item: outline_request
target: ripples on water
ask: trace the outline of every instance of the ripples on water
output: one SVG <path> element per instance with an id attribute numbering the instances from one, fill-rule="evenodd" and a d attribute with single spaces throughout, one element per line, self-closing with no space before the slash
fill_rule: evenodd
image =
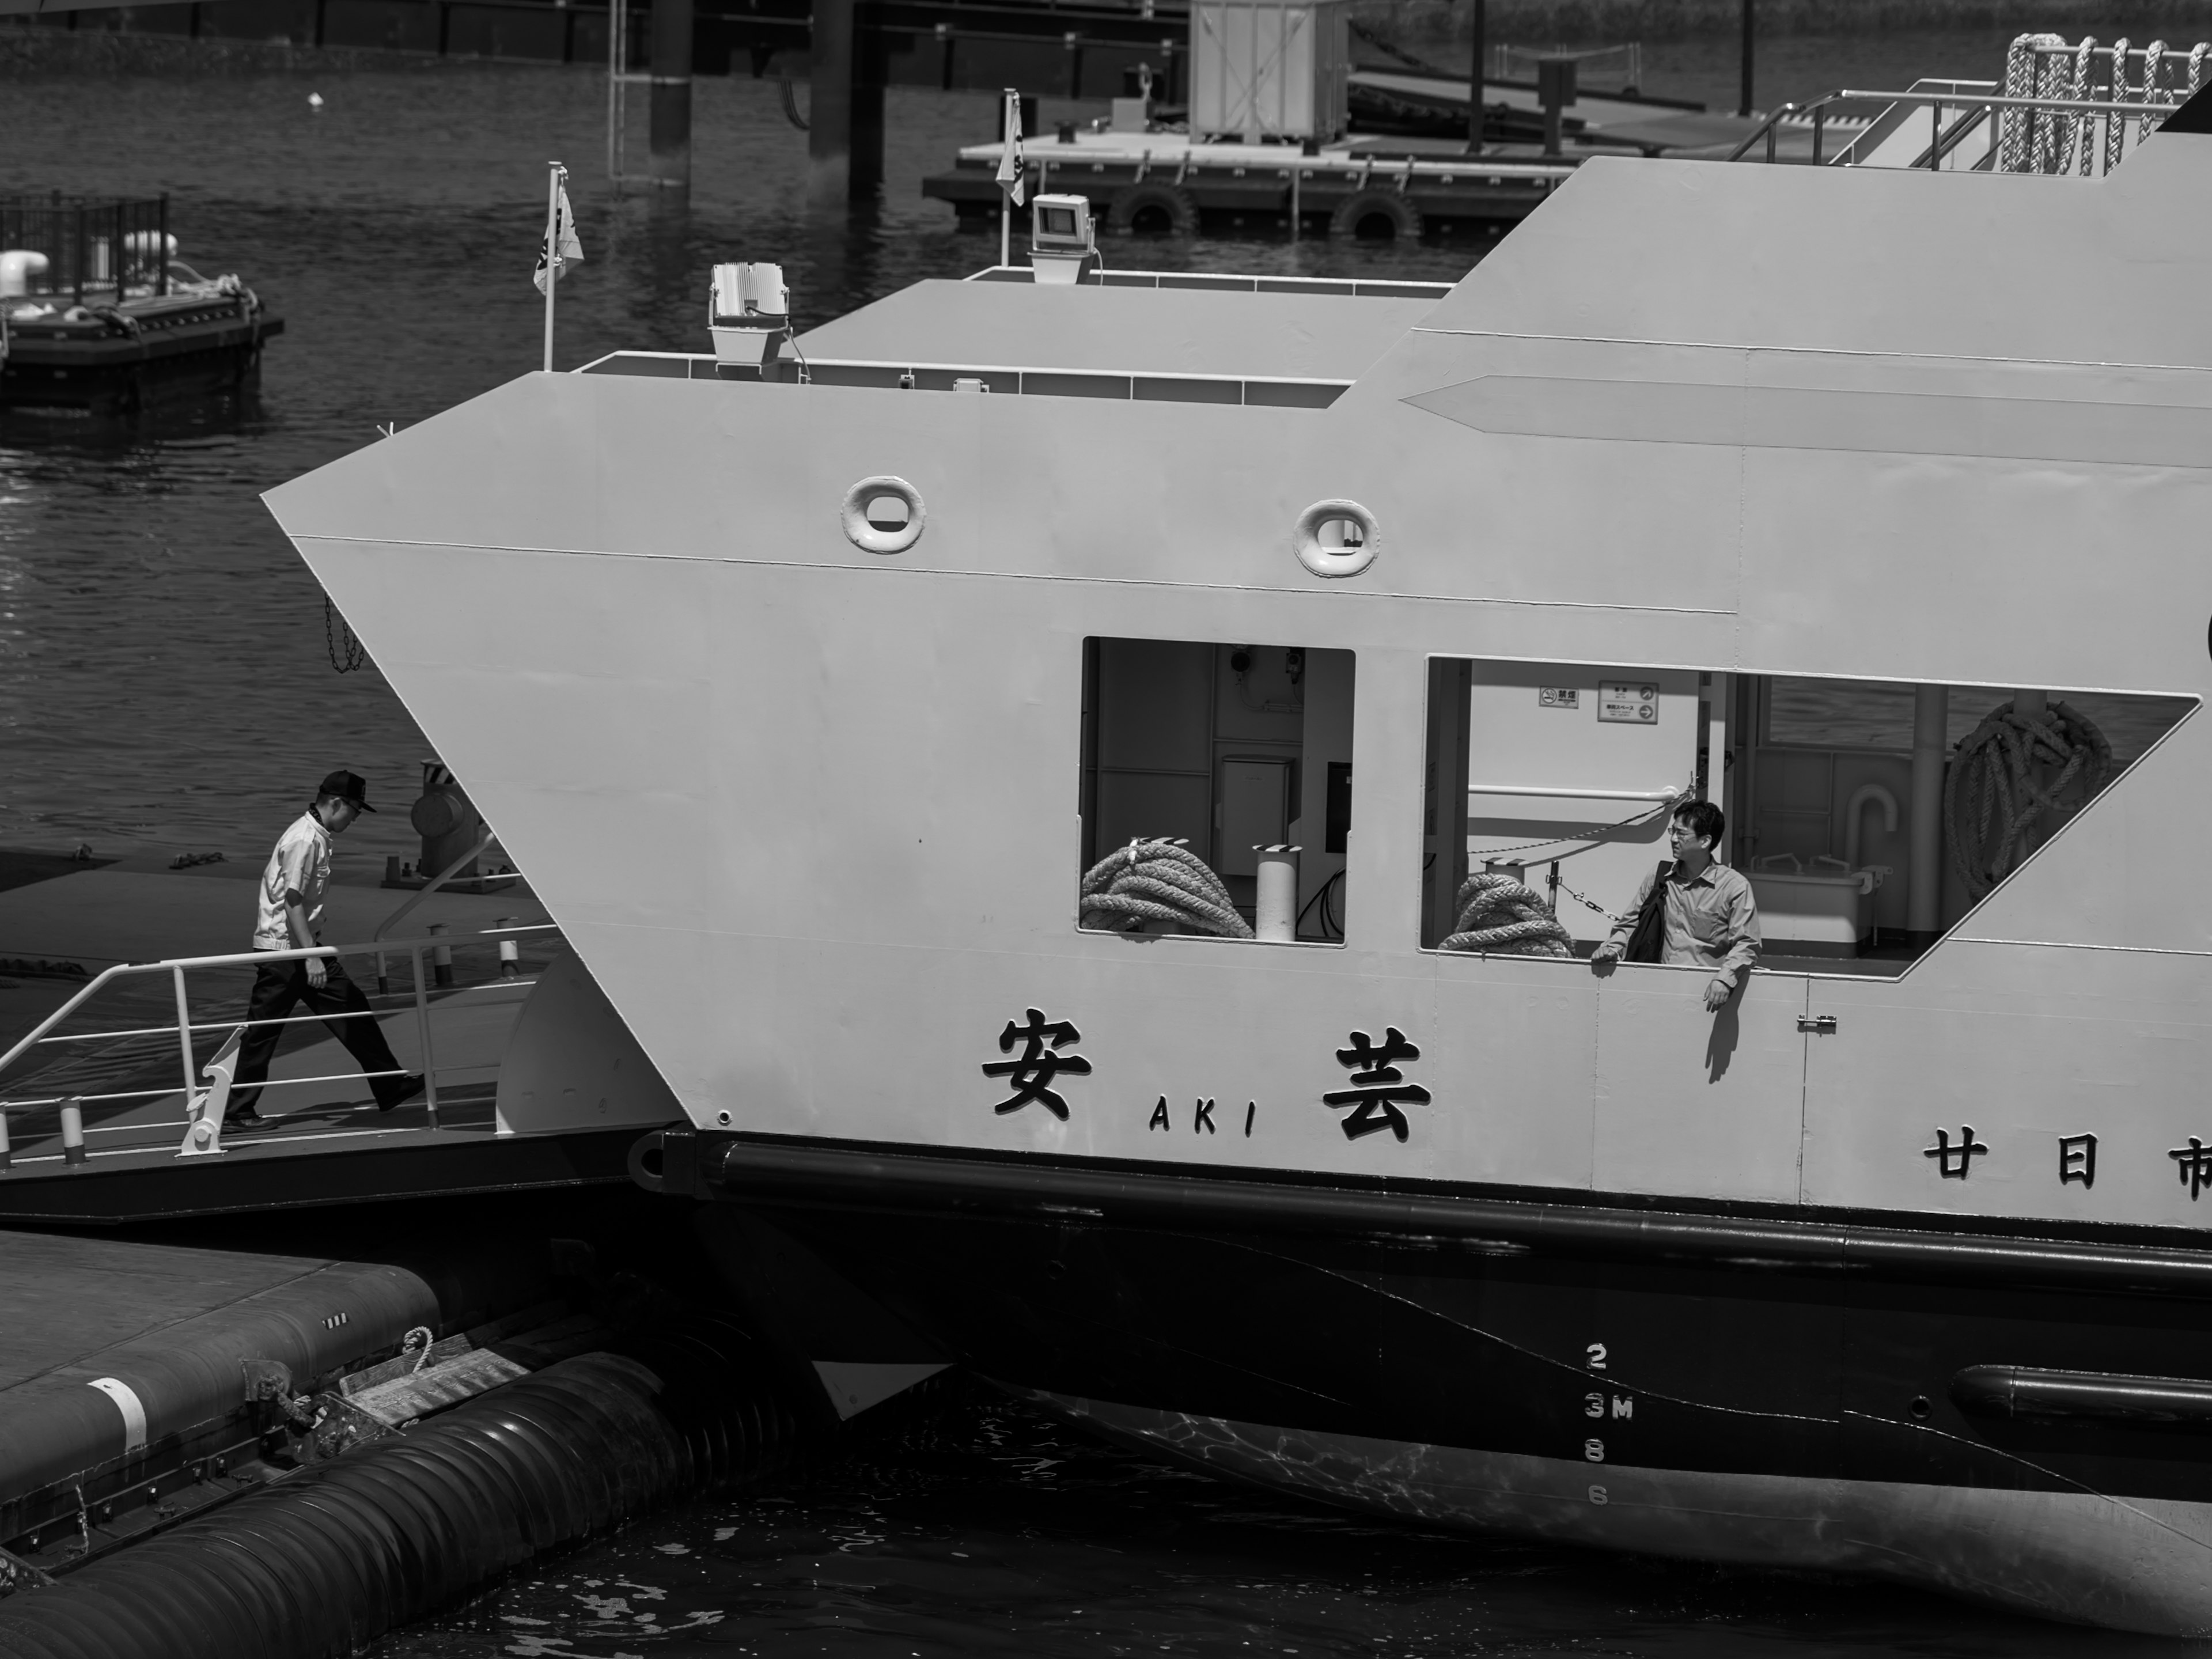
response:
<path id="1" fill-rule="evenodd" d="M 1229 1484 L 1104 1445 L 1037 1411 L 978 1395 L 814 1475 L 781 1496 L 693 1504 L 515 1579 L 459 1613 L 386 1640 L 374 1659 L 486 1659 L 494 1655 L 573 1659 L 753 1655 L 763 1659 L 943 1659 L 960 1654 L 1079 1659 L 1104 1656 L 1370 1656 L 1376 1659 L 1583 1654 L 1613 1659 L 2175 1659 L 2191 1648 L 2006 1619 L 1919 1594 L 1802 1574 L 1755 1573 L 1440 1533 L 1378 1522 Z"/>

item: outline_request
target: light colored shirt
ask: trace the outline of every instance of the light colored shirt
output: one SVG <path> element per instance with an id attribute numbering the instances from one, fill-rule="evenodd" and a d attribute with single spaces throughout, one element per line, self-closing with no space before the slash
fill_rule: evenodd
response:
<path id="1" fill-rule="evenodd" d="M 1716 977 L 1733 988 L 1756 961 L 1762 945 L 1752 889 L 1746 876 L 1729 866 L 1711 862 L 1695 877 L 1681 877 L 1679 863 L 1669 867 L 1662 904 L 1664 931 L 1662 963 L 1704 966 L 1716 969 Z M 1625 946 L 1659 873 L 1656 869 L 1644 878 L 1628 915 L 1613 928 L 1610 939 Z"/>
<path id="2" fill-rule="evenodd" d="M 295 821 L 279 839 L 259 883 L 252 949 L 276 951 L 295 947 L 287 918 L 287 894 L 295 891 L 301 896 L 311 933 L 318 939 L 325 896 L 331 874 L 331 837 L 326 829 L 311 811 Z"/>

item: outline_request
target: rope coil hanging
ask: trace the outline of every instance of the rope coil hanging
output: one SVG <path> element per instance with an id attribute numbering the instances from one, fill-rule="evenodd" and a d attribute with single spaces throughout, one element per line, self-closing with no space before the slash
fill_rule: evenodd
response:
<path id="1" fill-rule="evenodd" d="M 2063 820 L 2099 793 L 2113 769 L 2112 747 L 2098 726 L 2062 700 L 2038 716 L 2021 713 L 2009 702 L 1993 710 L 1959 745 L 1946 775 L 1944 799 L 1947 836 L 1954 865 L 1976 901 L 1992 890 L 2033 850 L 2035 828 L 2047 812 Z M 2038 775 L 2050 766 L 2059 769 L 2047 785 Z"/>
<path id="2" fill-rule="evenodd" d="M 1083 925 L 1133 930 L 1146 921 L 1171 923 L 1195 932 L 1246 939 L 1255 937 L 1214 871 L 1188 849 L 1187 840 L 1137 838 L 1100 861 L 1085 877 L 1080 887 L 1079 921 Z"/>
<path id="3" fill-rule="evenodd" d="M 1555 957 L 1571 957 L 1571 939 L 1540 893 L 1503 873 L 1486 872 L 1470 876 L 1457 892 L 1459 915 L 1455 931 L 1441 942 L 1441 950 Z"/>

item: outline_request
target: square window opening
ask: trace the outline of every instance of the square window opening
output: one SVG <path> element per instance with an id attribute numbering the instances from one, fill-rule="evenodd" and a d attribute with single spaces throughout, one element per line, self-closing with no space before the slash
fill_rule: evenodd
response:
<path id="1" fill-rule="evenodd" d="M 1346 871 L 1351 829 L 1354 656 L 1350 651 L 1301 647 L 1096 637 L 1085 641 L 1079 925 L 1082 929 L 1152 935 L 1194 933 L 1279 943 L 1341 944 L 1346 915 Z"/>

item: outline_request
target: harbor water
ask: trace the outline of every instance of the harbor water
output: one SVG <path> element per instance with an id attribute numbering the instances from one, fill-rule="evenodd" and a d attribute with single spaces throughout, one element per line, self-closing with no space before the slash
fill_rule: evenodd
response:
<path id="1" fill-rule="evenodd" d="M 991 136 L 989 95 L 893 89 L 888 180 L 879 205 L 825 219 L 803 207 L 805 137 L 787 121 L 772 82 L 702 80 L 696 90 L 696 185 L 684 207 L 616 191 L 604 177 L 604 84 L 589 71 L 432 63 L 371 70 L 15 79 L 0 101 L 0 192 L 169 193 L 182 258 L 207 272 L 238 270 L 286 320 L 255 397 L 234 409 L 0 438 L 0 847 L 118 854 L 166 848 L 257 859 L 324 771 L 343 764 L 369 778 L 372 802 L 404 809 L 430 749 L 372 664 L 347 674 L 319 592 L 257 501 L 260 491 L 538 366 L 540 308 L 530 277 L 543 216 L 544 162 L 567 160 L 587 261 L 562 290 L 559 362 L 569 367 L 613 349 L 702 349 L 705 270 L 718 259 L 782 260 L 805 326 L 925 276 L 964 276 L 996 252 L 917 188 L 959 145 Z M 1632 1559 L 1397 1527 L 1228 1486 L 1091 1441 L 1034 1408 L 963 1393 L 775 1494 L 696 1504 L 532 1571 L 447 1618 L 385 1641 L 380 1659 L 489 1656 L 1138 1654 L 1765 1656 L 2098 1656 L 2179 1651 L 2174 1645 L 2030 1624 L 1876 1585 Z M 1996 36 L 1859 37 L 1771 44 L 1761 100 L 1939 74 L 1995 75 L 2004 41 Z M 1261 240 L 1115 246 L 1115 264 L 1452 279 L 1464 273 L 1480 243 L 1365 246 Z M 1733 47 L 1691 41 L 1647 52 L 1651 90 L 1732 101 Z M 343 849 L 359 860 L 416 851 L 403 810 L 366 819 Z M 514 623 L 494 606 L 471 620 L 488 639 Z M 1045 102 L 1047 120 L 1094 110 Z"/>

